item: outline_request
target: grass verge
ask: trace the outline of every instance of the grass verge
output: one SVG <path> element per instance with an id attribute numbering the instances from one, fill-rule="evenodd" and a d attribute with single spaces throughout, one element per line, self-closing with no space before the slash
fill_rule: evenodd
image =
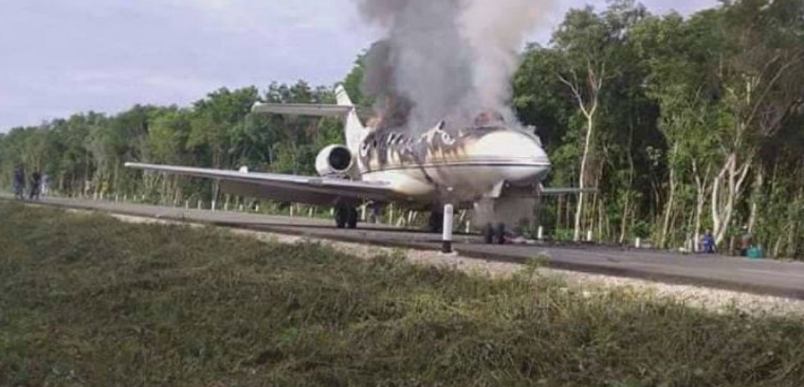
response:
<path id="1" fill-rule="evenodd" d="M 366 261 L 311 243 L 288 245 L 262 242 L 215 229 L 193 229 L 182 226 L 126 224 L 102 215 L 81 215 L 0 202 L 0 386 L 257 386 L 617 386 L 804 386 L 804 325 L 800 319 L 757 318 L 735 313 L 713 314 L 667 302 L 655 302 L 629 290 L 597 294 L 582 293 L 553 278 L 532 278 L 534 270 L 525 270 L 513 279 L 495 280 L 437 268 L 416 267 L 391 256 Z"/>

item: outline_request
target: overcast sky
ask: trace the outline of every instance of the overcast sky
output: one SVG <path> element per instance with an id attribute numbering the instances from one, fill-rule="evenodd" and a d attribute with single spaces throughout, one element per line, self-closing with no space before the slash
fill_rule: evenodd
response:
<path id="1" fill-rule="evenodd" d="M 357 54 L 380 34 L 361 22 L 350 0 L 0 0 L 0 133 L 16 126 L 39 124 L 43 121 L 89 110 L 112 113 L 126 109 L 136 103 L 174 104 L 185 105 L 224 85 L 231 88 L 253 85 L 263 88 L 272 81 L 289 82 L 304 79 L 315 85 L 330 85 L 342 79 L 351 67 Z M 590 3 L 601 9 L 605 0 L 564 0 L 549 12 L 548 22 L 532 33 L 532 40 L 545 42 L 567 9 Z M 685 14 L 716 5 L 716 0 L 644 0 L 653 13 L 663 13 L 673 9 Z"/>

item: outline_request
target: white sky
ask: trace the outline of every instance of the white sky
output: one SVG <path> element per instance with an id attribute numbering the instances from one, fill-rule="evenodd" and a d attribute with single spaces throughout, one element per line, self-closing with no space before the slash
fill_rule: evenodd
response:
<path id="1" fill-rule="evenodd" d="M 16 126 L 35 125 L 47 120 L 90 110 L 112 113 L 127 109 L 136 103 L 173 104 L 186 105 L 223 86 L 233 88 L 252 85 L 264 88 L 273 81 L 288 82 L 304 79 L 314 85 L 330 85 L 343 79 L 358 53 L 378 37 L 378 32 L 365 26 L 350 0 L 0 0 L 0 133 Z M 545 42 L 566 11 L 590 3 L 599 9 L 605 6 L 605 0 L 565 0 L 551 10 L 544 25 L 532 33 L 532 40 Z M 643 0 L 652 13 L 664 13 L 673 9 L 685 14 L 717 5 L 717 0 Z"/>

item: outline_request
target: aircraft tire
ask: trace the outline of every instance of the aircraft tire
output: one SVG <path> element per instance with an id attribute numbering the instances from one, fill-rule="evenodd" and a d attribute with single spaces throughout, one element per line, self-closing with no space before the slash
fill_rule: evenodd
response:
<path id="1" fill-rule="evenodd" d="M 346 228 L 348 222 L 348 218 L 349 212 L 347 207 L 339 205 L 335 209 L 334 216 L 337 228 L 341 229 Z"/>
<path id="2" fill-rule="evenodd" d="M 493 242 L 496 244 L 501 244 L 499 245 L 505 244 L 505 227 L 504 223 L 497 223 L 493 228 Z"/>
<path id="3" fill-rule="evenodd" d="M 432 211 L 430 214 L 429 223 L 429 231 L 435 233 L 439 233 L 443 231 L 444 216 L 443 212 Z"/>
<path id="4" fill-rule="evenodd" d="M 484 239 L 484 243 L 487 244 L 492 244 L 494 240 L 494 228 L 491 223 L 487 223 L 483 228 L 482 232 Z"/>
<path id="5" fill-rule="evenodd" d="M 358 218 L 358 212 L 356 208 L 352 207 L 348 207 L 347 214 L 347 222 L 346 222 L 349 229 L 355 229 L 357 228 Z"/>

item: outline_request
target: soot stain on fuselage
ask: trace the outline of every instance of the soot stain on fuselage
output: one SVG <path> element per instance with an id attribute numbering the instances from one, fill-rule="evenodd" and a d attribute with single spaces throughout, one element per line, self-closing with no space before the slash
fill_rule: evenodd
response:
<path id="1" fill-rule="evenodd" d="M 454 159 L 462 154 L 481 138 L 492 133 L 509 129 L 502 127 L 490 126 L 488 127 L 475 127 L 457 131 L 436 128 L 419 135 L 411 135 L 403 130 L 389 128 L 376 130 L 367 135 L 360 147 L 359 160 L 365 172 L 380 171 L 393 164 L 402 166 L 421 165 L 438 156 L 443 160 Z"/>

